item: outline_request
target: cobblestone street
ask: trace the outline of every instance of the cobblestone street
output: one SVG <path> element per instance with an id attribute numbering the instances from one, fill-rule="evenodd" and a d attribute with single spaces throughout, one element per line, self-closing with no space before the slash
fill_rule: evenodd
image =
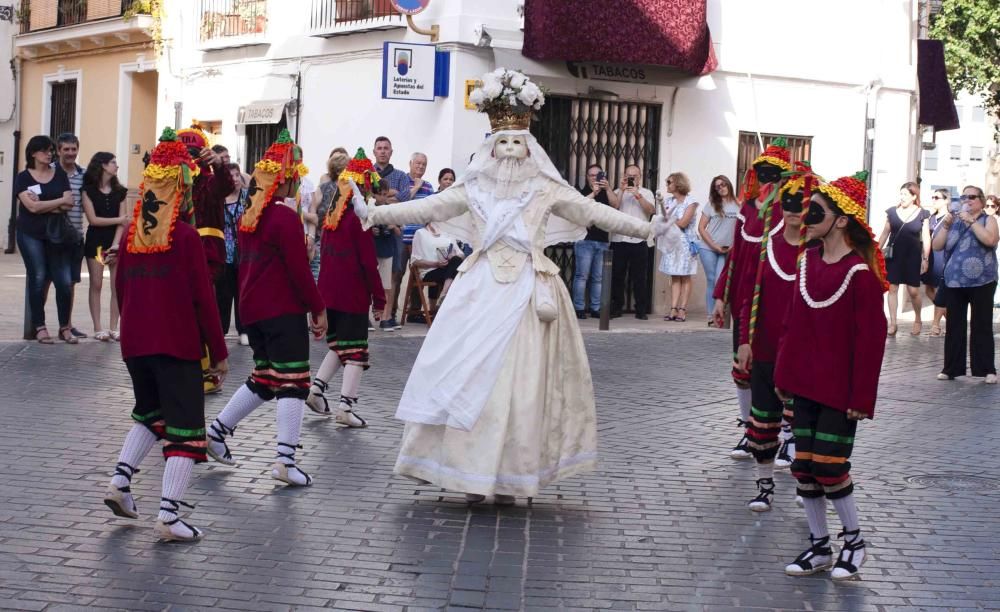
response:
<path id="1" fill-rule="evenodd" d="M 273 403 L 242 423 L 231 446 L 241 465 L 231 469 L 212 462 L 197 467 L 187 501 L 197 504 L 191 520 L 207 534 L 198 545 L 155 544 L 152 531 L 163 460 L 154 449 L 133 484 L 141 516 L 138 522 L 115 518 L 100 501 L 129 422 L 131 388 L 117 345 L 87 341 L 76 347 L 15 343 L 0 345 L 0 449 L 0 609 L 52 610 L 77 608 L 286 610 L 563 609 L 666 610 L 782 609 L 795 610 L 997 609 L 1000 597 L 1000 392 L 977 379 L 937 382 L 943 338 L 890 338 L 875 419 L 860 426 L 853 461 L 861 520 L 870 555 L 859 581 L 835 586 L 826 573 L 804 579 L 784 576 L 783 567 L 807 546 L 805 515 L 794 503 L 793 479 L 779 471 L 775 509 L 758 516 L 744 506 L 755 493 L 752 463 L 732 461 L 727 454 L 737 439 L 735 398 L 727 374 L 728 334 L 715 331 L 663 334 L 585 334 L 598 398 L 601 462 L 599 471 L 549 487 L 530 507 L 523 498 L 515 508 L 467 507 L 460 495 L 418 485 L 391 474 L 402 425 L 391 417 L 421 340 L 382 333 L 373 338 L 373 366 L 363 382 L 360 411 L 372 425 L 366 430 L 338 430 L 332 422 L 306 414 L 300 462 L 316 479 L 311 489 L 287 490 L 269 477 L 274 429 Z M 207 415 L 215 416 L 249 371 L 250 349 L 234 346 L 225 392 L 207 400 Z M 319 364 L 324 346 L 313 345 L 313 364 Z M 830 529 L 839 531 L 839 521 L 831 513 Z"/>

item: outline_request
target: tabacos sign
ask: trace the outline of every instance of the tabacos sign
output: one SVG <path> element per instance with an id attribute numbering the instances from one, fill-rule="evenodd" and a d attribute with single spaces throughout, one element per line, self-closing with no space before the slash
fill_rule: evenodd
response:
<path id="1" fill-rule="evenodd" d="M 598 62 L 567 62 L 567 69 L 573 77 L 588 80 L 608 81 L 651 84 L 655 83 L 668 69 L 657 67 L 629 64 L 621 64 Z"/>

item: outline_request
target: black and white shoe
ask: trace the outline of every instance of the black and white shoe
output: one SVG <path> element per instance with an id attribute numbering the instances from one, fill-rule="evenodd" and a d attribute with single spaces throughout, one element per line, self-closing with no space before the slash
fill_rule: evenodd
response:
<path id="1" fill-rule="evenodd" d="M 320 379 L 315 379 L 312 383 L 309 394 L 305 402 L 308 408 L 314 413 L 319 415 L 328 417 L 332 415 L 325 393 L 328 388 L 328 384 Z"/>
<path id="2" fill-rule="evenodd" d="M 154 532 L 160 541 L 171 541 L 192 542 L 200 540 L 204 535 L 202 531 L 179 518 L 178 513 L 180 505 L 193 509 L 194 506 L 178 500 L 173 500 L 166 498 L 161 498 L 160 511 L 169 513 L 173 518 L 165 521 L 158 518 L 154 526 Z"/>
<path id="3" fill-rule="evenodd" d="M 774 483 L 772 478 L 763 478 L 756 481 L 759 493 L 755 498 L 748 503 L 748 508 L 755 512 L 765 512 L 771 510 L 771 498 L 774 493 Z"/>
<path id="4" fill-rule="evenodd" d="M 132 495 L 130 487 L 132 476 L 141 470 L 123 462 L 119 462 L 116 466 L 115 471 L 115 476 L 122 476 L 128 480 L 128 484 L 123 487 L 117 487 L 113 484 L 109 484 L 103 501 L 111 510 L 116 516 L 133 519 L 138 518 L 137 508 Z"/>
<path id="5" fill-rule="evenodd" d="M 833 566 L 833 559 L 829 536 L 825 536 L 821 538 L 815 538 L 810 534 L 811 547 L 798 556 L 792 563 L 786 566 L 785 573 L 791 576 L 808 576 L 826 570 Z"/>
<path id="6" fill-rule="evenodd" d="M 302 446 L 278 442 L 278 460 L 273 464 L 271 473 L 272 477 L 276 479 L 292 486 L 307 486 L 311 485 L 313 480 L 311 476 L 299 468 L 295 463 L 295 451 Z M 287 452 L 280 450 L 281 448 L 288 449 Z"/>
<path id="7" fill-rule="evenodd" d="M 860 528 L 852 531 L 843 530 L 838 536 L 844 539 L 844 543 L 830 577 L 838 581 L 855 579 L 858 575 L 859 569 L 866 559 L 865 542 L 860 536 Z"/>
<path id="8" fill-rule="evenodd" d="M 228 466 L 235 466 L 237 463 L 233 458 L 225 440 L 226 436 L 230 436 L 234 434 L 235 428 L 230 428 L 217 419 L 211 424 L 207 433 L 208 443 L 206 450 L 207 454 L 213 459 L 218 462 Z"/>
<path id="9" fill-rule="evenodd" d="M 749 447 L 748 438 L 746 434 L 746 428 L 748 427 L 749 423 L 738 418 L 738 426 L 744 429 L 744 433 L 736 446 L 731 450 L 730 455 L 731 458 L 737 460 L 744 460 L 752 458 L 752 454 Z"/>
<path id="10" fill-rule="evenodd" d="M 795 451 L 795 440 L 793 436 L 784 440 L 780 447 L 774 463 L 775 469 L 784 469 L 789 468 L 794 459 Z"/>

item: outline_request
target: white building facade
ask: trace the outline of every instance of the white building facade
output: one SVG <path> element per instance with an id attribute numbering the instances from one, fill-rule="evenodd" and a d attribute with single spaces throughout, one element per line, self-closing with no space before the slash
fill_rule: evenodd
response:
<path id="1" fill-rule="evenodd" d="M 998 171 L 993 169 L 997 157 L 997 144 L 994 139 L 994 119 L 985 112 L 982 97 L 962 92 L 955 102 L 961 128 L 935 134 L 934 141 L 924 145 L 920 174 L 922 179 L 921 188 L 922 201 L 927 202 L 933 190 L 940 188 L 948 189 L 955 198 L 967 184 L 985 188 L 988 194 L 995 193 L 996 178 L 991 176 Z"/>
<path id="2" fill-rule="evenodd" d="M 14 52 L 14 37 L 18 30 L 14 6 L 0 6 L 0 219 L 3 227 L 0 233 L 0 244 L 5 250 L 11 246 L 12 238 L 8 230 L 11 208 L 14 174 L 20 168 L 15 168 L 15 145 L 14 134 L 18 124 L 17 117 L 15 64 L 12 60 Z"/>
<path id="3" fill-rule="evenodd" d="M 410 154 L 419 150 L 429 157 L 427 177 L 435 185 L 439 168 L 452 167 L 460 174 L 489 127 L 486 117 L 465 106 L 465 83 L 498 66 L 522 69 L 549 90 L 553 112 L 542 111 L 541 140 L 571 183 L 582 183 L 583 166 L 594 157 L 586 145 L 587 118 L 603 123 L 601 141 L 617 129 L 639 133 L 640 141 L 624 142 L 626 152 L 641 146 L 646 176 L 660 188 L 669 172 L 687 172 L 699 201 L 705 202 L 711 178 L 722 173 L 737 181 L 737 168 L 755 154 L 758 134 L 791 136 L 817 172 L 830 179 L 863 169 L 868 149 L 872 174 L 872 223 L 879 228 L 900 184 L 916 176 L 920 146 L 917 130 L 916 62 L 917 0 L 846 0 L 835 2 L 708 0 L 706 13 L 719 68 L 705 76 L 695 77 L 671 70 L 606 63 L 539 62 L 522 57 L 522 0 L 435 0 L 415 20 L 419 27 L 439 26 L 438 50 L 447 52 L 447 94 L 431 102 L 382 99 L 383 42 L 430 43 L 428 37 L 416 33 L 382 0 L 192 0 L 168 3 L 163 32 L 165 47 L 159 62 L 157 125 L 183 126 L 195 119 L 211 129 L 242 165 L 253 163 L 281 125 L 288 127 L 304 149 L 307 163 L 318 178 L 332 147 L 365 148 L 369 155 L 376 135 L 392 138 L 395 166 L 406 170 Z M 667 294 L 664 279 L 655 280 L 654 308 L 661 311 Z M 618 177 L 624 165 L 612 159 L 609 175 Z M 702 309 L 696 284 L 691 311 Z"/>

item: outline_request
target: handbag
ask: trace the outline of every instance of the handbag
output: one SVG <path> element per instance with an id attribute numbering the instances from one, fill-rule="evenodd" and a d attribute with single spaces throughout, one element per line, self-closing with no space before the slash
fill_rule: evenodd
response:
<path id="1" fill-rule="evenodd" d="M 78 245 L 81 241 L 81 237 L 80 233 L 70 221 L 66 213 L 59 213 L 57 214 L 49 214 L 46 220 L 46 228 L 45 235 L 48 242 L 56 245 L 60 245 L 69 247 Z"/>
<path id="2" fill-rule="evenodd" d="M 690 254 L 693 257 L 698 256 L 700 249 L 698 245 L 695 241 L 688 239 L 688 246 Z"/>

